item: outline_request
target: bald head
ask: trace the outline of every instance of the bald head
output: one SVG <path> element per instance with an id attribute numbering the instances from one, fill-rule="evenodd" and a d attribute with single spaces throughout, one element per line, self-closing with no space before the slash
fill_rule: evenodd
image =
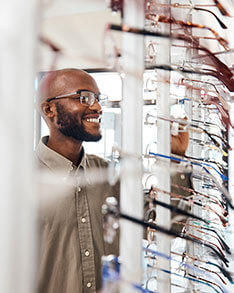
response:
<path id="1" fill-rule="evenodd" d="M 95 81 L 88 73 L 77 69 L 61 69 L 63 70 L 54 71 L 46 74 L 39 84 L 37 99 L 39 109 L 50 130 L 49 140 L 47 146 L 68 158 L 77 164 L 77 160 L 81 147 L 83 141 L 98 141 L 101 137 L 100 124 L 101 106 L 97 99 L 99 92 L 99 90 Z M 87 103 L 81 102 L 81 95 L 77 94 L 78 91 L 89 92 L 90 97 L 95 97 L 93 103 Z M 69 156 L 74 153 L 75 157 Z M 86 95 L 82 94 L 82 99 Z M 54 98 L 58 96 L 58 100 Z"/>
<path id="2" fill-rule="evenodd" d="M 63 69 L 48 73 L 43 77 L 39 85 L 38 92 L 38 104 L 40 109 L 41 104 L 49 98 L 70 93 L 76 91 L 80 89 L 85 89 L 91 86 L 95 92 L 98 91 L 98 88 L 95 81 L 87 72 L 77 69 Z"/>

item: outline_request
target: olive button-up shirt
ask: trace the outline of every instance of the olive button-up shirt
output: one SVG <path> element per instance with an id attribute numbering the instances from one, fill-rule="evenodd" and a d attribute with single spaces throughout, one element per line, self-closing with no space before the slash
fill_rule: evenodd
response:
<path id="1" fill-rule="evenodd" d="M 102 205 L 108 196 L 119 196 L 119 185 L 111 186 L 103 179 L 101 184 L 95 179 L 96 183 L 92 183 L 92 179 L 88 174 L 88 170 L 101 170 L 93 176 L 101 176 L 101 171 L 107 167 L 106 161 L 94 155 L 86 155 L 84 151 L 80 165 L 76 168 L 70 161 L 46 146 L 48 137 L 44 137 L 40 142 L 37 148 L 36 152 L 40 173 L 39 182 L 37 190 L 40 199 L 39 220 L 39 248 L 38 293 L 83 293 L 97 292 L 101 287 L 101 255 L 118 254 L 118 239 L 111 245 L 106 244 L 103 240 L 103 216 L 101 210 Z"/>

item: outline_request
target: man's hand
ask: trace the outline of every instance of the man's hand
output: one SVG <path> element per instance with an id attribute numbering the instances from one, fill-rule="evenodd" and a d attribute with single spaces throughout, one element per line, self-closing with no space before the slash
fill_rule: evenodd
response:
<path id="1" fill-rule="evenodd" d="M 179 132 L 178 135 L 171 135 L 171 153 L 182 156 L 184 156 L 186 152 L 188 146 L 189 140 L 189 133 L 187 132 Z"/>

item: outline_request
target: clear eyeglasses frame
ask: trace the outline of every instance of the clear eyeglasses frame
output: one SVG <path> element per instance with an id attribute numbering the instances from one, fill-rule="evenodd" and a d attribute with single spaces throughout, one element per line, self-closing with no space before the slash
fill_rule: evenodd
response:
<path id="1" fill-rule="evenodd" d="M 108 99 L 107 95 L 99 93 L 100 94 L 96 94 L 91 91 L 87 90 L 81 90 L 68 94 L 61 95 L 53 97 L 47 99 L 47 102 L 49 102 L 53 100 L 68 98 L 75 100 L 79 100 L 81 104 L 88 107 L 92 106 L 95 102 L 97 102 L 101 104 L 104 102 L 106 102 Z"/>

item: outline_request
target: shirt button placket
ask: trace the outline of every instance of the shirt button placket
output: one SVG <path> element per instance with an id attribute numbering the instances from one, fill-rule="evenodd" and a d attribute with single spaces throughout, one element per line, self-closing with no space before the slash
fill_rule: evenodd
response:
<path id="1" fill-rule="evenodd" d="M 92 236 L 91 232 L 90 219 L 87 200 L 86 195 L 86 188 L 81 188 L 78 184 L 77 186 L 76 193 L 78 201 L 77 205 L 79 222 L 78 226 L 79 232 L 80 246 L 82 255 L 83 269 L 84 283 L 85 285 L 84 292 L 87 293 L 87 292 L 94 293 L 96 292 L 95 268 L 92 241 Z"/>

